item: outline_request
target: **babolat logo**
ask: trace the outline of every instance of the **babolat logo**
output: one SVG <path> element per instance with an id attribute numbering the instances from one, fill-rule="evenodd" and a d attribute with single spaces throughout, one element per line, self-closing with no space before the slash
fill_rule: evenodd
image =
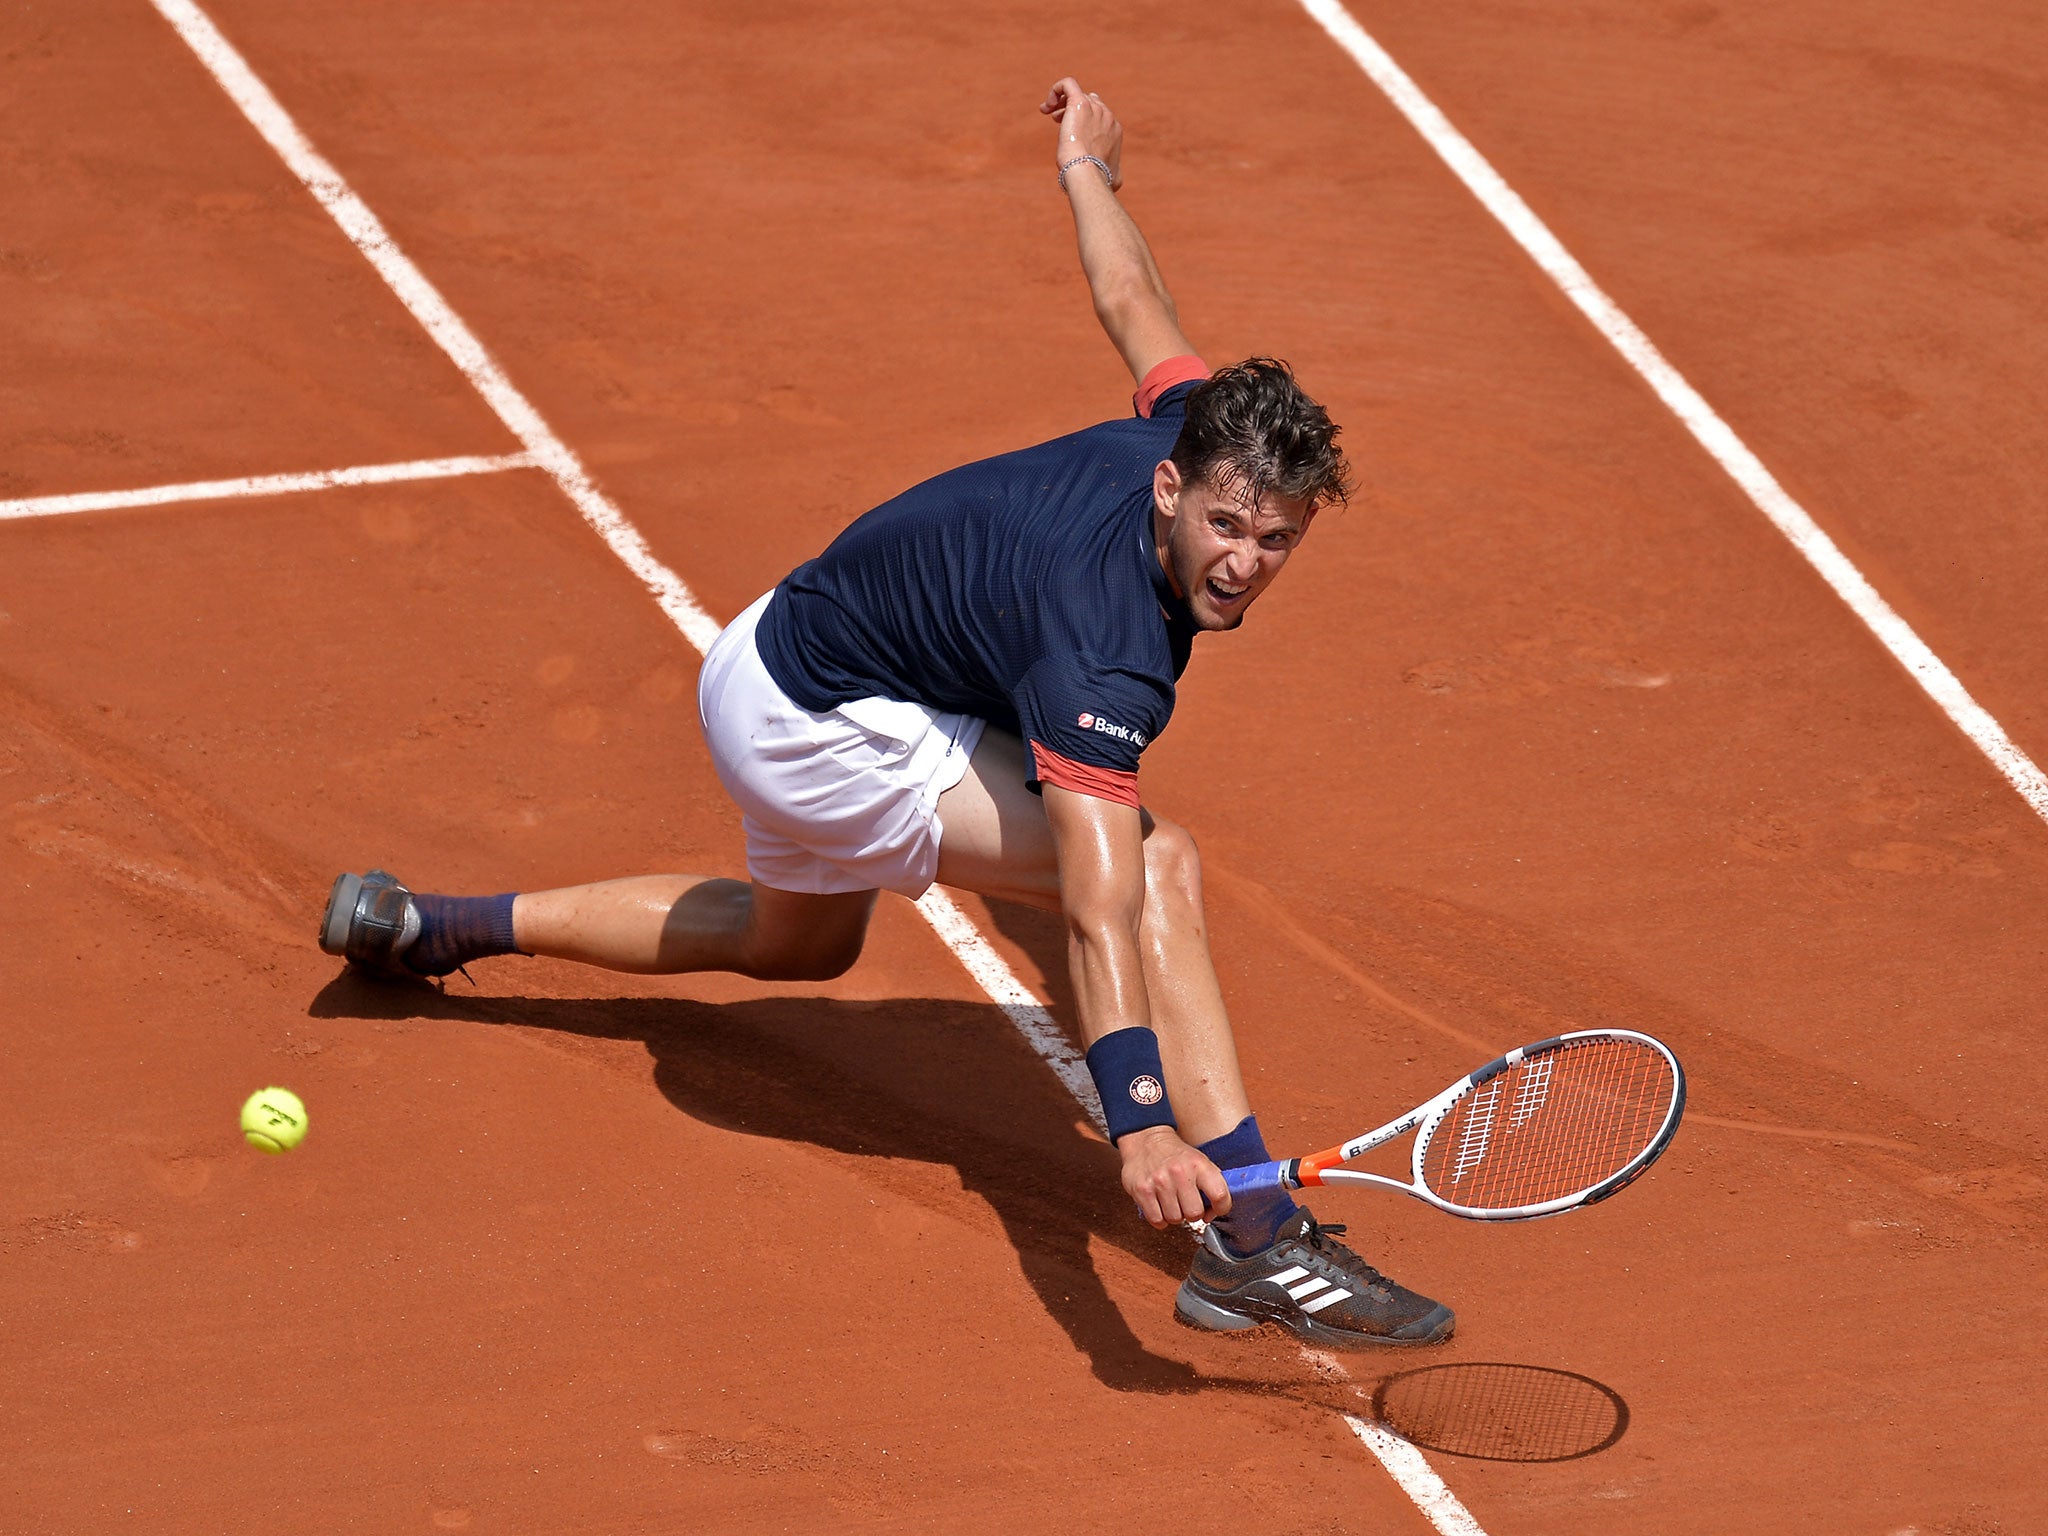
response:
<path id="1" fill-rule="evenodd" d="M 1088 712 L 1081 712 L 1076 723 L 1083 730 L 1105 735 L 1131 743 L 1141 748 L 1146 747 L 1147 739 L 1143 733 L 1111 722 L 1106 719 Z"/>

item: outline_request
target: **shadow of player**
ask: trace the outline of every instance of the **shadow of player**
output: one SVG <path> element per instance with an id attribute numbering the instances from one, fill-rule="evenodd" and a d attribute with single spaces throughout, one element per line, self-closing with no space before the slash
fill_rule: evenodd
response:
<path id="1" fill-rule="evenodd" d="M 1269 1329 L 1237 1341 L 1246 1375 L 1212 1373 L 1145 1348 L 1102 1282 L 1091 1244 L 1117 1249 L 1161 1277 L 1145 1304 L 1165 1306 L 1188 1262 L 1190 1243 L 1183 1231 L 1155 1232 L 1140 1221 L 1118 1185 L 1114 1151 L 1081 1131 L 1073 1101 L 994 1006 L 931 998 L 869 1003 L 798 997 L 721 1004 L 666 998 L 557 998 L 477 995 L 369 980 L 345 970 L 317 993 L 308 1013 L 323 1018 L 459 1020 L 642 1043 L 652 1058 L 654 1084 L 677 1109 L 711 1126 L 815 1148 L 852 1166 L 880 1158 L 949 1167 L 998 1219 L 1028 1284 L 1105 1387 L 1149 1393 L 1233 1392 L 1287 1400 L 1379 1421 L 1427 1448 L 1490 1459 L 1548 1461 L 1597 1454 L 1621 1438 L 1629 1413 L 1618 1392 L 1585 1376 L 1529 1365 L 1448 1363 L 1386 1375 L 1375 1385 L 1313 1377 L 1285 1335 Z M 897 1193 L 955 1218 L 960 1213 L 950 1195 L 899 1187 Z M 1377 1353 L 1356 1357 L 1355 1367 L 1389 1360 Z"/>
<path id="2" fill-rule="evenodd" d="M 1132 1331 L 1098 1275 L 1090 1243 L 1109 1244 L 1162 1276 L 1156 1303 L 1166 1306 L 1191 1257 L 1188 1235 L 1144 1226 L 1119 1187 L 1114 1151 L 1081 1132 L 1077 1107 L 994 1006 L 930 999 L 869 1003 L 798 997 L 718 1004 L 679 999 L 497 997 L 370 980 L 345 971 L 319 991 L 308 1013 L 321 1018 L 440 1019 L 522 1026 L 599 1039 L 641 1041 L 651 1055 L 655 1085 L 677 1109 L 711 1126 L 818 1148 L 847 1160 L 900 1159 L 947 1167 L 997 1216 L 1029 1285 L 1105 1385 L 1125 1391 L 1188 1392 L 1216 1386 L 1272 1391 L 1275 1383 L 1219 1380 L 1147 1349 Z M 937 1210 L 958 1207 L 912 1188 L 898 1191 Z"/>

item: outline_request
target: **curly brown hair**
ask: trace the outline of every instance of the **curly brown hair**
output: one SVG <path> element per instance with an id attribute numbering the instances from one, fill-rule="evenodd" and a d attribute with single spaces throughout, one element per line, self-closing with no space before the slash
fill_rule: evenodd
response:
<path id="1" fill-rule="evenodd" d="M 1268 490 L 1315 505 L 1347 502 L 1351 486 L 1351 467 L 1335 441 L 1340 431 L 1324 408 L 1301 389 L 1287 363 L 1270 357 L 1255 357 L 1217 371 L 1188 396 L 1184 424 L 1169 457 L 1186 481 L 1204 480 L 1219 491 L 1240 491 L 1254 503 Z"/>

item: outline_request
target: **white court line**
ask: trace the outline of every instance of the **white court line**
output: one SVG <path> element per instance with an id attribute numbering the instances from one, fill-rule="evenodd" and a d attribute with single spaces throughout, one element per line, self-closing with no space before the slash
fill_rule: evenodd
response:
<path id="1" fill-rule="evenodd" d="M 404 303 L 616 554 L 645 584 L 674 624 L 700 653 L 707 651 L 720 629 L 679 577 L 660 561 L 619 509 L 591 482 L 578 460 L 498 367 L 483 346 L 330 163 L 316 151 L 276 99 L 192 0 L 150 0 L 183 37 L 224 90 L 327 210 Z M 1100 1126 L 1100 1106 L 1083 1061 L 1046 1010 L 954 902 L 934 888 L 916 906 L 933 930 Z M 1486 1536 L 1468 1517 L 1465 1527 L 1437 1527 L 1448 1536 Z M 1428 1505 L 1424 1516 L 1437 1521 Z"/>
<path id="2" fill-rule="evenodd" d="M 1487 1536 L 1483 1530 L 1414 1445 L 1382 1425 L 1347 1413 L 1343 1418 L 1357 1437 L 1379 1460 L 1441 1536 Z"/>
<path id="3" fill-rule="evenodd" d="M 578 458 L 509 379 L 482 344 L 337 171 L 311 144 L 282 106 L 193 0 L 151 0 L 260 134 L 324 208 L 532 456 L 537 467 L 546 471 L 611 549 L 648 588 L 664 612 L 700 652 L 706 651 L 720 629 L 681 580 L 655 557 L 642 535 L 592 482 Z"/>
<path id="4" fill-rule="evenodd" d="M 2044 820 L 2048 820 L 2048 779 L 1888 603 L 1723 420 L 1604 291 L 1476 149 L 1337 0 L 1299 0 L 1305 10 L 1359 66 L 1489 212 L 1640 375 L 1697 440 L 1929 695 Z"/>
<path id="5" fill-rule="evenodd" d="M 969 918 L 935 885 L 915 904 L 936 933 L 1068 1089 L 1099 1130 L 1108 1130 L 1098 1095 L 1083 1056 L 1067 1038 L 1043 1003 L 1029 991 Z"/>
<path id="6" fill-rule="evenodd" d="M 122 509 L 183 502 L 273 496 L 345 486 L 368 485 L 484 474 L 537 466 L 534 455 L 523 453 L 493 456 L 468 456 L 351 467 L 328 470 L 165 485 L 124 491 L 78 493 L 0 500 L 0 520 Z"/>

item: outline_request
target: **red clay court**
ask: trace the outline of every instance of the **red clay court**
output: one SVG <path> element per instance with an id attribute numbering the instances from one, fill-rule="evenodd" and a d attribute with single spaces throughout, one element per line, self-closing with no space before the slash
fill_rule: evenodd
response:
<path id="1" fill-rule="evenodd" d="M 2048 28 L 2029 5 L 1591 3 L 893 6 L 17 0 L 0 9 L 0 969 L 9 991 L 0 1221 L 0 1531 L 1123 1531 L 1145 1528 L 1508 1536 L 1755 1531 L 2006 1536 L 2045 1528 L 2048 1115 L 2029 1081 L 2048 917 L 2048 799 L 2015 792 L 2048 749 L 2045 631 Z M 1692 1105 L 1672 1151 L 1619 1199 L 1556 1221 L 1488 1228 L 1370 1192 L 1315 1198 L 1375 1263 L 1459 1309 L 1450 1346 L 1338 1360 L 1172 1322 L 1188 1242 L 1130 1214 L 1105 1147 L 1047 1061 L 1069 1016 L 1058 922 L 959 896 L 952 944 L 911 904 L 885 897 L 868 957 L 831 987 L 637 981 L 535 960 L 489 961 L 439 995 L 343 975 L 313 940 L 332 873 L 376 862 L 438 890 L 538 889 L 642 868 L 737 872 L 742 838 L 698 737 L 694 645 L 872 504 L 938 470 L 1122 413 L 1130 387 L 1089 313 L 1036 102 L 1072 72 L 1128 125 L 1127 191 L 1205 356 L 1284 355 L 1344 426 L 1366 493 L 1326 524 L 1240 636 L 1201 646 L 1145 792 L 1203 842 L 1213 940 L 1263 1124 L 1282 1155 L 1373 1125 L 1510 1045 L 1575 1026 L 1646 1029 L 1685 1058 Z M 1357 39 L 1381 47 L 2004 733 L 2003 771 L 1886 646 L 1441 155 Z M 272 1081 L 305 1097 L 312 1134 L 281 1159 L 240 1143 L 236 1107 Z M 820 1277 L 872 1299 L 855 1313 L 816 1307 Z"/>

